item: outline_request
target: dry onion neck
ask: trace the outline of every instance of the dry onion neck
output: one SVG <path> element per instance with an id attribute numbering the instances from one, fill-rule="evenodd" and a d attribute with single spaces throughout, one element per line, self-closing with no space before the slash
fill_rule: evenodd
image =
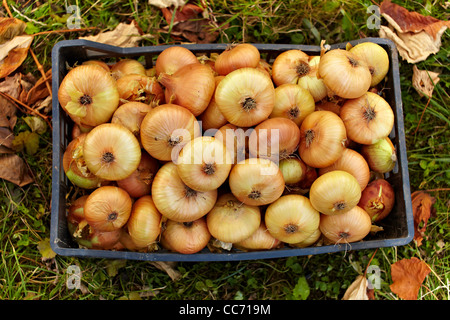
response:
<path id="1" fill-rule="evenodd" d="M 299 108 L 297 106 L 293 106 L 295 107 L 290 108 L 288 112 L 288 115 L 290 119 L 295 119 L 299 116 L 300 112 Z"/>
<path id="2" fill-rule="evenodd" d="M 171 147 L 175 147 L 177 145 L 182 142 L 183 138 L 180 136 L 176 137 L 169 137 L 168 142 L 168 143 Z"/>
<path id="3" fill-rule="evenodd" d="M 109 164 L 110 163 L 114 162 L 115 158 L 114 154 L 110 152 L 105 152 L 104 154 L 103 152 L 102 158 L 102 162 Z"/>
<path id="4" fill-rule="evenodd" d="M 296 69 L 297 74 L 301 77 L 307 75 L 310 71 L 311 69 L 308 63 L 302 61 L 297 64 L 295 69 Z"/>
<path id="5" fill-rule="evenodd" d="M 333 211 L 339 211 L 345 209 L 347 207 L 347 203 L 344 201 L 339 201 L 333 204 Z"/>
<path id="6" fill-rule="evenodd" d="M 309 147 L 312 143 L 314 139 L 315 135 L 315 133 L 312 129 L 308 129 L 307 131 L 306 129 L 305 135 L 306 147 Z"/>
<path id="7" fill-rule="evenodd" d="M 359 64 L 357 60 L 351 57 L 347 57 L 350 65 L 351 65 L 351 67 L 355 68 L 359 66 Z"/>
<path id="8" fill-rule="evenodd" d="M 375 119 L 376 115 L 375 109 L 371 106 L 366 106 L 365 108 L 364 106 L 363 116 L 364 120 L 368 123 L 374 119 Z"/>
<path id="9" fill-rule="evenodd" d="M 248 112 L 256 108 L 257 105 L 255 99 L 254 99 L 250 97 L 246 97 L 242 103 L 242 108 L 246 111 Z"/>
<path id="10" fill-rule="evenodd" d="M 213 163 L 207 163 L 209 164 L 204 164 L 203 168 L 202 169 L 203 172 L 208 175 L 213 175 L 215 173 L 216 169 L 215 164 Z"/>
<path id="11" fill-rule="evenodd" d="M 86 106 L 91 104 L 92 102 L 92 97 L 88 96 L 90 95 L 84 94 L 81 98 L 80 96 L 79 102 L 81 105 Z"/>
<path id="12" fill-rule="evenodd" d="M 195 197 L 197 195 L 197 191 L 192 189 L 187 186 L 185 186 L 185 197 L 188 198 Z"/>

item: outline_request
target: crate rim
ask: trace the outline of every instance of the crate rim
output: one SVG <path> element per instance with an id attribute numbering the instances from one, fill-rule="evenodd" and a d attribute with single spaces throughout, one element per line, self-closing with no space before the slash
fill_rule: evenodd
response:
<path id="1" fill-rule="evenodd" d="M 58 177 L 60 173 L 60 160 L 61 155 L 58 148 L 54 149 L 54 141 L 60 141 L 59 120 L 61 111 L 58 99 L 52 99 L 52 120 L 53 130 L 52 135 L 53 147 L 52 186 L 50 236 L 50 244 L 53 251 L 58 255 L 88 258 L 99 258 L 150 261 L 208 262 L 235 261 L 280 258 L 340 252 L 344 251 L 401 246 L 410 243 L 414 236 L 414 222 L 412 213 L 411 194 L 405 139 L 404 124 L 397 48 L 391 39 L 369 37 L 331 44 L 330 49 L 343 48 L 348 44 L 355 45 L 362 42 L 372 42 L 389 47 L 392 57 L 392 66 L 394 77 L 392 90 L 395 96 L 394 100 L 396 104 L 394 112 L 397 119 L 397 124 L 399 131 L 399 145 L 397 151 L 401 159 L 406 159 L 401 168 L 401 173 L 403 180 L 403 190 L 405 202 L 407 236 L 400 238 L 363 241 L 352 243 L 300 248 L 294 248 L 290 247 L 285 249 L 222 253 L 202 252 L 186 255 L 178 253 L 167 252 L 161 253 L 157 251 L 147 253 L 127 251 L 117 251 L 76 248 L 65 248 L 59 246 L 59 241 L 57 237 L 59 206 L 58 198 L 60 189 Z M 229 44 L 225 43 L 160 45 L 154 46 L 128 47 L 119 47 L 84 39 L 62 40 L 55 44 L 51 53 L 52 66 L 59 66 L 59 53 L 62 48 L 71 47 L 84 47 L 104 51 L 106 55 L 114 53 L 114 56 L 136 56 L 151 53 L 157 53 L 169 47 L 178 46 L 194 49 L 198 52 L 225 49 Z M 320 52 L 320 46 L 299 44 L 273 44 L 251 43 L 261 50 L 282 52 L 291 49 Z M 52 68 L 52 96 L 58 97 L 59 79 L 56 68 Z"/>

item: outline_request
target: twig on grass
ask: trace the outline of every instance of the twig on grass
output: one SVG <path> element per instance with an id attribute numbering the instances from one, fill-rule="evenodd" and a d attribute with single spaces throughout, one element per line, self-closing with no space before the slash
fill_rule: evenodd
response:
<path id="1" fill-rule="evenodd" d="M 39 61 L 31 48 L 29 50 L 37 66 L 37 67 L 41 74 L 44 80 L 48 91 L 50 96 L 52 96 L 52 90 L 47 78 L 46 73 L 42 65 Z"/>

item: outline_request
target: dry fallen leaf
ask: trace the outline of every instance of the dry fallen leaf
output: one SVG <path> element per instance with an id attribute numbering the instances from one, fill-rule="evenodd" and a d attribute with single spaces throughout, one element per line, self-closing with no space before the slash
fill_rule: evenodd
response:
<path id="1" fill-rule="evenodd" d="M 20 35 L 24 33 L 26 27 L 26 23 L 21 20 L 14 18 L 7 18 L 3 17 L 1 18 L 0 19 L 0 44 L 2 44 L 14 38 L 15 36 Z"/>
<path id="2" fill-rule="evenodd" d="M 0 127 L 7 127 L 13 130 L 17 120 L 16 112 L 17 110 L 16 106 L 9 100 L 1 95 L 0 97 Z M 13 76 L 10 76 L 5 78 L 4 80 L 0 82 L 0 92 L 4 93 L 13 98 L 18 99 L 21 92 L 21 86 L 20 84 L 21 74 L 17 73 Z"/>
<path id="3" fill-rule="evenodd" d="M 188 4 L 182 6 L 181 10 L 177 9 L 176 11 L 173 7 L 161 8 L 161 11 L 165 19 L 168 24 L 172 23 L 172 18 L 173 20 L 173 24 L 189 20 L 190 19 L 196 18 L 198 14 L 203 13 L 204 9 L 198 6 L 190 3 L 186 3 Z M 175 10 L 175 17 L 173 17 L 173 14 Z"/>
<path id="4" fill-rule="evenodd" d="M 130 24 L 123 23 L 119 23 L 115 29 L 111 31 L 102 32 L 96 35 L 88 36 L 84 37 L 80 37 L 80 39 L 83 39 L 116 46 L 123 47 L 134 47 L 138 46 L 139 42 L 145 37 L 149 37 L 149 35 L 143 35 L 141 30 L 138 26 L 136 21 L 133 20 Z"/>
<path id="5" fill-rule="evenodd" d="M 185 5 L 187 1 L 183 0 L 150 0 L 147 2 L 151 5 L 153 5 L 159 8 L 166 8 L 171 6 L 178 7 Z"/>
<path id="6" fill-rule="evenodd" d="M 368 283 L 367 279 L 363 275 L 359 275 L 353 283 L 349 286 L 344 295 L 343 300 L 369 300 L 369 298 L 367 292 L 368 287 Z"/>
<path id="7" fill-rule="evenodd" d="M 12 149 L 13 145 L 14 135 L 12 131 L 8 128 L 4 127 L 0 127 L 0 154 L 9 153 L 15 153 Z"/>
<path id="8" fill-rule="evenodd" d="M 56 254 L 52 249 L 50 243 L 50 239 L 48 238 L 42 239 L 44 240 L 39 241 L 37 247 L 42 257 L 40 258 L 44 261 L 51 259 L 53 259 L 56 255 Z"/>
<path id="9" fill-rule="evenodd" d="M 424 70 L 419 70 L 415 64 L 413 67 L 413 72 L 412 83 L 414 87 L 421 97 L 424 96 L 431 97 L 436 84 L 440 79 L 439 77 L 440 73 Z"/>
<path id="10" fill-rule="evenodd" d="M 423 191 L 416 191 L 411 194 L 412 201 L 412 205 L 414 221 L 415 232 L 414 239 L 419 247 L 422 243 L 423 238 L 426 230 L 428 219 L 430 218 L 434 203 L 437 202 L 435 198 L 430 196 L 427 192 Z"/>
<path id="11" fill-rule="evenodd" d="M 173 281 L 177 281 L 178 280 L 181 278 L 181 273 L 178 271 L 174 269 L 176 262 L 167 262 L 157 261 L 153 261 L 149 263 L 154 266 L 158 269 L 166 272 Z"/>
<path id="12" fill-rule="evenodd" d="M 379 37 L 391 39 L 396 45 L 401 57 L 411 63 L 416 63 L 424 60 L 431 54 L 437 53 L 440 49 L 441 45 L 441 36 L 450 25 L 450 21 L 444 21 L 428 16 L 424 16 L 416 12 L 410 12 L 405 8 L 388 0 L 384 0 L 380 6 L 380 13 L 387 21 L 390 26 L 381 26 L 379 33 Z"/>
<path id="13" fill-rule="evenodd" d="M 23 159 L 16 154 L 4 154 L 0 156 L 0 178 L 7 180 L 21 187 L 33 182 L 33 179 L 29 172 L 29 170 Z"/>
<path id="14" fill-rule="evenodd" d="M 405 300 L 417 300 L 418 293 L 421 286 L 425 278 L 429 273 L 431 271 L 427 264 L 421 260 L 414 257 L 410 259 L 403 259 L 391 265 L 391 275 L 393 283 L 390 285 L 390 289 L 395 293 L 401 298 Z"/>
<path id="15" fill-rule="evenodd" d="M 0 45 L 0 78 L 3 78 L 7 76 L 17 69 L 23 62 L 26 58 L 31 44 L 33 40 L 33 36 L 27 35 L 19 35 L 21 36 L 16 36 L 12 39 Z"/>

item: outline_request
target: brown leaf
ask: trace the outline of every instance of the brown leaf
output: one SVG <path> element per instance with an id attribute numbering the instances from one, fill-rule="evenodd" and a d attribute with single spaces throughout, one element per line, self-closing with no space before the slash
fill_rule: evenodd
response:
<path id="1" fill-rule="evenodd" d="M 14 135 L 12 131 L 8 128 L 2 127 L 0 127 L 0 154 L 9 153 L 14 153 L 13 149 L 12 151 L 13 145 Z"/>
<path id="2" fill-rule="evenodd" d="M 27 56 L 31 44 L 34 36 L 26 35 L 21 35 L 13 38 L 5 43 L 0 45 L 0 78 L 4 78 L 20 67 L 23 62 Z"/>
<path id="3" fill-rule="evenodd" d="M 391 265 L 391 275 L 393 283 L 390 285 L 390 289 L 395 293 L 401 298 L 405 300 L 417 300 L 418 293 L 421 286 L 425 278 L 429 273 L 431 271 L 427 264 L 421 260 L 414 257 L 410 259 L 403 259 Z"/>
<path id="4" fill-rule="evenodd" d="M 4 154 L 0 156 L 0 178 L 7 180 L 21 187 L 33 182 L 33 179 L 29 172 L 28 168 L 23 159 L 16 154 Z"/>
<path id="5" fill-rule="evenodd" d="M 411 63 L 416 63 L 425 60 L 431 54 L 435 54 L 440 50 L 441 44 L 441 36 L 450 25 L 450 21 L 442 21 L 432 17 L 420 15 L 418 12 L 411 12 L 404 8 L 398 5 L 393 3 L 389 0 L 386 0 L 381 3 L 380 10 L 381 14 L 388 22 L 390 26 L 381 26 L 379 33 L 379 37 L 391 39 L 396 45 L 401 57 Z"/>
<path id="6" fill-rule="evenodd" d="M 413 67 L 413 73 L 412 82 L 413 86 L 419 94 L 420 96 L 424 96 L 431 97 L 436 83 L 440 80 L 439 73 L 425 70 L 419 70 L 415 64 Z"/>
<path id="7" fill-rule="evenodd" d="M 426 230 L 428 219 L 431 217 L 432 207 L 436 201 L 436 199 L 430 196 L 427 192 L 423 191 L 416 191 L 411 194 L 412 201 L 412 205 L 414 221 L 415 232 L 414 239 L 419 247 L 422 243 L 423 238 Z"/>
<path id="8" fill-rule="evenodd" d="M 187 1 L 185 0 L 149 0 L 149 4 L 152 5 L 153 5 L 159 8 L 165 8 L 173 6 L 176 7 L 180 7 L 186 4 Z"/>
<path id="9" fill-rule="evenodd" d="M 203 12 L 203 8 L 201 8 L 198 6 L 190 3 L 186 3 L 188 4 L 182 6 L 181 9 L 176 9 L 172 7 L 161 8 L 162 13 L 167 23 L 169 24 L 172 22 L 172 18 L 174 24 L 196 18 L 198 18 L 198 15 Z M 173 13 L 175 10 L 175 17 L 173 17 Z"/>
<path id="10" fill-rule="evenodd" d="M 130 24 L 123 23 L 119 23 L 115 29 L 111 31 L 103 32 L 96 35 L 88 36 L 84 37 L 80 37 L 80 39 L 84 39 L 106 44 L 122 47 L 134 47 L 138 46 L 139 42 L 144 37 L 151 37 L 148 35 L 143 35 L 141 30 L 138 26 L 137 22 L 133 20 Z"/>
<path id="11" fill-rule="evenodd" d="M 181 274 L 179 271 L 174 269 L 176 262 L 171 262 L 155 261 L 151 261 L 150 264 L 154 266 L 158 269 L 166 272 L 173 281 L 177 281 L 181 278 Z"/>
<path id="12" fill-rule="evenodd" d="M 366 278 L 362 275 L 359 275 L 353 283 L 349 286 L 344 295 L 343 300 L 369 300 L 369 298 L 367 292 L 368 286 L 368 282 Z"/>
<path id="13" fill-rule="evenodd" d="M 43 100 L 49 96 L 50 94 L 46 85 L 46 81 L 45 81 L 44 77 L 41 77 L 32 88 L 28 91 L 26 96 L 26 100 L 24 101 L 23 102 L 30 106 L 34 105 L 37 101 L 42 100 Z M 51 83 L 52 75 L 51 69 L 49 69 L 46 74 L 47 82 L 48 80 L 50 84 Z"/>
<path id="14" fill-rule="evenodd" d="M 18 19 L 14 18 L 6 18 L 2 17 L 1 19 L 0 17 L 0 45 L 12 39 L 16 36 L 20 35 L 24 33 L 26 27 L 26 23 Z"/>
<path id="15" fill-rule="evenodd" d="M 0 127 L 7 127 L 12 130 L 15 125 L 17 120 L 16 113 L 16 106 L 10 101 L 2 96 L 0 96 Z M 4 93 L 12 97 L 17 99 L 19 97 L 21 88 L 20 83 L 21 74 L 17 73 L 15 75 L 10 77 L 6 77 L 3 81 L 0 82 L 0 92 Z"/>

